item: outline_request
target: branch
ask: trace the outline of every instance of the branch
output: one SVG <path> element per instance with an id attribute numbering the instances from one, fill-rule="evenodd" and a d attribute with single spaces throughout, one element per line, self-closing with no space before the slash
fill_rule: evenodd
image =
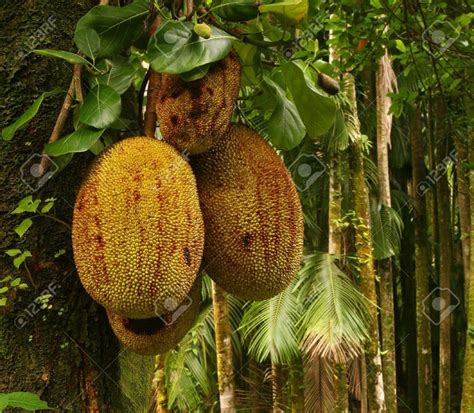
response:
<path id="1" fill-rule="evenodd" d="M 63 130 L 71 108 L 72 107 L 73 99 L 78 83 L 80 89 L 80 76 L 81 70 L 80 65 L 74 65 L 74 74 L 59 114 L 52 132 L 48 141 L 48 143 L 52 143 L 58 140 Z M 50 163 L 50 159 L 44 151 L 42 157 L 40 164 L 40 176 L 43 176 L 48 168 Z M 82 95 L 82 89 L 79 93 Z M 79 78 L 75 76 L 79 74 Z"/>

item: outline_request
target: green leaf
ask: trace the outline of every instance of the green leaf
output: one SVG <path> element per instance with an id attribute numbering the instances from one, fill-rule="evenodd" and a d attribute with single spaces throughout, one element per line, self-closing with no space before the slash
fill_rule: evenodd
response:
<path id="1" fill-rule="evenodd" d="M 15 392 L 11 393 L 4 393 L 0 394 L 0 411 L 7 407 L 18 408 L 24 409 L 29 411 L 33 411 L 47 409 L 52 409 L 48 406 L 47 402 L 43 401 L 35 394 L 27 392 Z"/>
<path id="2" fill-rule="evenodd" d="M 149 0 L 135 0 L 132 4 L 122 7 L 104 6 L 100 5 L 93 8 L 79 20 L 76 26 L 76 34 L 86 29 L 91 29 L 95 30 L 100 39 L 99 49 L 96 57 L 112 57 L 129 48 L 140 36 L 144 30 L 144 22 L 148 14 Z"/>
<path id="3" fill-rule="evenodd" d="M 260 55 L 261 55 L 260 49 L 256 46 L 240 42 L 235 42 L 234 47 L 239 55 L 241 61 L 242 71 L 242 85 L 255 85 L 260 83 L 262 76 L 263 71 L 262 66 Z"/>
<path id="4" fill-rule="evenodd" d="M 53 207 L 54 206 L 54 202 L 48 202 L 42 207 L 41 212 L 41 213 L 45 214 L 49 212 Z"/>
<path id="5" fill-rule="evenodd" d="M 103 85 L 97 85 L 88 93 L 80 112 L 79 120 L 83 123 L 98 129 L 102 129 L 107 127 L 114 123 L 119 118 L 121 111 L 121 99 L 119 94 L 114 89 L 109 86 Z"/>
<path id="6" fill-rule="evenodd" d="M 3 287 L 1 288 L 0 289 L 0 294 L 2 294 L 6 293 L 9 289 L 8 287 Z"/>
<path id="7" fill-rule="evenodd" d="M 31 226 L 32 226 L 33 222 L 30 218 L 24 220 L 15 228 L 15 232 L 21 237 L 26 233 Z"/>
<path id="8" fill-rule="evenodd" d="M 335 119 L 336 111 L 336 106 L 334 98 L 323 95 L 318 89 L 309 82 L 300 68 L 292 62 L 290 62 L 283 65 L 283 72 L 288 80 L 288 87 L 293 97 L 295 104 L 302 119 L 309 135 L 312 139 L 316 139 L 323 134 L 332 126 Z"/>
<path id="9" fill-rule="evenodd" d="M 41 202 L 40 198 L 34 201 L 32 196 L 31 195 L 22 199 L 18 204 L 17 208 L 13 211 L 12 210 L 12 214 L 20 214 L 26 212 L 36 212 L 38 207 Z"/>
<path id="10" fill-rule="evenodd" d="M 28 257 L 32 257 L 30 251 L 26 251 L 21 254 L 21 255 L 14 259 L 13 263 L 15 267 L 16 268 L 18 269 L 24 262 Z"/>
<path id="11" fill-rule="evenodd" d="M 406 51 L 406 47 L 403 42 L 402 40 L 398 39 L 395 40 L 396 47 L 399 51 L 404 52 Z"/>
<path id="12" fill-rule="evenodd" d="M 88 64 L 89 62 L 85 59 L 77 54 L 65 51 L 58 50 L 44 49 L 38 49 L 31 51 L 34 53 L 42 56 L 49 57 L 59 58 L 64 60 L 72 64 Z"/>
<path id="13" fill-rule="evenodd" d="M 309 5 L 308 0 L 278 0 L 270 4 L 264 4 L 259 6 L 260 13 L 265 13 L 270 12 L 276 15 L 283 24 L 293 25 L 298 23 L 302 21 L 308 13 Z"/>
<path id="14" fill-rule="evenodd" d="M 9 249 L 11 250 L 7 250 L 6 253 L 8 256 L 13 257 L 19 254 L 21 254 L 21 250 L 17 249 Z"/>
<path id="15" fill-rule="evenodd" d="M 303 139 L 306 133 L 304 125 L 293 102 L 287 98 L 284 90 L 276 83 L 266 76 L 264 80 L 263 88 L 274 96 L 276 100 L 276 106 L 269 120 L 268 133 L 271 142 L 279 149 L 290 150 L 297 146 Z"/>
<path id="16" fill-rule="evenodd" d="M 85 28 L 75 32 L 74 40 L 78 48 L 87 56 L 94 60 L 98 54 L 100 50 L 100 38 L 98 34 L 94 29 L 90 28 Z"/>
<path id="17" fill-rule="evenodd" d="M 175 74 L 179 74 L 188 72 L 198 67 L 221 60 L 230 52 L 234 38 L 221 29 L 213 27 L 211 37 L 207 39 L 198 36 L 193 30 L 194 24 L 191 22 L 167 21 L 159 28 L 150 40 L 148 45 L 147 56 L 153 69 L 159 72 Z"/>
<path id="18" fill-rule="evenodd" d="M 260 2 L 253 0 L 214 0 L 212 3 L 212 12 L 216 15 L 225 20 L 230 21 L 237 22 L 249 20 L 256 18 L 259 12 L 258 5 L 268 3 L 272 1 L 265 1 Z"/>
<path id="19" fill-rule="evenodd" d="M 6 306 L 7 301 L 7 297 L 5 297 L 0 299 L 0 307 L 2 307 Z M 1 409 L 7 407 L 7 405 L 1 404 L 4 402 L 1 399 L 1 394 L 0 396 L 0 412 L 1 410 Z"/>
<path id="20" fill-rule="evenodd" d="M 21 278 L 17 278 L 13 280 L 10 285 L 11 287 L 15 287 L 19 286 L 21 282 Z"/>
<path id="21" fill-rule="evenodd" d="M 210 64 L 206 64 L 206 65 L 198 67 L 188 72 L 184 73 L 182 73 L 179 75 L 183 80 L 188 81 L 193 81 L 198 80 L 206 76 L 210 68 Z"/>
<path id="22" fill-rule="evenodd" d="M 100 84 L 109 86 L 116 90 L 118 94 L 123 94 L 130 86 L 134 78 L 137 71 L 137 68 L 126 59 L 116 58 L 117 59 L 106 60 L 96 65 L 101 70 L 103 65 L 105 73 L 101 75 L 93 76 L 88 77 L 89 82 L 92 88 L 93 87 Z"/>
<path id="23" fill-rule="evenodd" d="M 0 283 L 4 283 L 10 281 L 12 278 L 10 275 L 5 277 L 1 280 L 0 279 Z"/>
<path id="24" fill-rule="evenodd" d="M 71 153 L 85 152 L 95 144 L 104 133 L 105 129 L 98 130 L 93 130 L 89 128 L 82 128 L 55 142 L 45 145 L 45 152 L 51 156 L 59 156 Z"/>
<path id="25" fill-rule="evenodd" d="M 29 122 L 35 117 L 42 103 L 45 98 L 51 96 L 61 93 L 63 91 L 58 88 L 51 91 L 42 93 L 24 113 L 17 119 L 13 123 L 2 130 L 2 139 L 8 141 L 12 139 L 16 131 L 20 130 L 26 127 Z"/>

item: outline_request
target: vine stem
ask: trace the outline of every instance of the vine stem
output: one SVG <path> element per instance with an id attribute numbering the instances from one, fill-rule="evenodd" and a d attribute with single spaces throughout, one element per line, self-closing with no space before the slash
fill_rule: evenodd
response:
<path id="1" fill-rule="evenodd" d="M 70 111 L 72 106 L 74 96 L 76 95 L 79 99 L 83 99 L 81 84 L 82 65 L 75 64 L 73 71 L 73 76 L 68 90 L 59 114 L 49 139 L 47 143 L 52 143 L 58 140 L 63 130 Z M 44 174 L 48 168 L 50 163 L 50 159 L 47 154 L 43 150 L 42 158 L 40 164 L 40 177 Z"/>

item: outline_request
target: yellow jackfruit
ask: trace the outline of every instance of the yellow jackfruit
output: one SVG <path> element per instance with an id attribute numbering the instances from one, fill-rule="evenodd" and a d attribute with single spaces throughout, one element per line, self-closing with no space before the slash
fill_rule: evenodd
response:
<path id="1" fill-rule="evenodd" d="M 110 311 L 107 311 L 109 322 L 115 334 L 121 343 L 133 352 L 144 355 L 150 355 L 163 354 L 172 349 L 180 342 L 192 326 L 198 315 L 201 301 L 201 280 L 198 279 L 187 297 L 178 306 L 173 306 L 172 310 L 159 317 L 148 319 L 130 319 L 124 318 Z"/>
<path id="2" fill-rule="evenodd" d="M 152 138 L 136 137 L 123 140 L 113 146 L 98 159 L 79 191 L 74 210 L 72 235 L 74 258 L 82 284 L 88 293 L 99 303 L 109 310 L 128 318 L 150 318 L 165 311 L 166 300 L 173 299 L 180 303 L 189 292 L 197 276 L 201 262 L 204 242 L 204 229 L 195 180 L 191 168 L 175 149 L 163 142 Z"/>
<path id="3" fill-rule="evenodd" d="M 206 232 L 203 268 L 222 288 L 240 298 L 250 300 L 260 300 L 267 299 L 279 293 L 288 286 L 299 269 L 303 245 L 303 215 L 297 191 L 287 169 L 281 159 L 268 143 L 254 131 L 242 125 L 233 125 L 226 136 L 208 152 L 193 158 L 192 165 L 196 176 Z"/>
<path id="4" fill-rule="evenodd" d="M 207 75 L 200 79 L 188 82 L 182 79 L 178 75 L 166 74 L 159 74 L 160 80 L 157 95 L 157 104 L 156 108 L 160 129 L 165 141 L 171 144 L 180 151 L 187 151 L 191 154 L 198 154 L 206 151 L 224 135 L 230 125 L 231 117 L 240 87 L 240 63 L 236 52 L 231 52 L 228 57 L 212 65 Z"/>

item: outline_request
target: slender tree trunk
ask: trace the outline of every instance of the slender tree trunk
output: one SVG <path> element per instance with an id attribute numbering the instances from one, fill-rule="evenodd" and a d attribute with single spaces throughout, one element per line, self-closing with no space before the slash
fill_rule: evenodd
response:
<path id="1" fill-rule="evenodd" d="M 217 358 L 218 378 L 220 401 L 220 409 L 221 413 L 232 413 L 236 412 L 233 361 L 231 336 L 232 332 L 229 317 L 229 309 L 225 291 L 213 282 L 212 284 L 213 292 L 213 305 Z"/>
<path id="2" fill-rule="evenodd" d="M 461 410 L 463 412 L 469 412 L 474 409 L 474 283 L 471 276 L 470 280 L 466 278 L 465 284 L 467 292 L 467 302 L 466 300 L 468 329 L 466 337 L 466 346 L 464 362 L 463 387 Z M 466 111 L 470 120 L 470 127 L 468 139 L 468 144 L 469 151 L 468 158 L 471 166 L 470 171 L 470 211 L 471 215 L 470 240 L 470 265 L 471 273 L 474 268 L 474 176 L 474 170 L 472 166 L 474 163 L 474 136 L 472 127 L 472 123 L 474 118 L 474 101 L 468 98 L 465 98 Z"/>
<path id="3" fill-rule="evenodd" d="M 302 360 L 294 360 L 290 366 L 290 370 L 289 375 L 290 379 L 291 409 L 291 413 L 304 413 L 304 396 L 303 373 L 303 365 Z"/>
<path id="4" fill-rule="evenodd" d="M 386 406 L 388 412 L 397 412 L 396 356 L 395 334 L 393 278 L 391 257 L 379 262 L 377 267 L 380 280 L 380 292 L 381 314 L 382 361 Z M 382 206 L 391 207 L 389 156 L 388 151 L 390 144 L 392 117 L 389 113 L 391 101 L 387 94 L 393 91 L 393 83 L 395 78 L 387 50 L 381 58 L 376 76 L 377 128 L 377 158 L 379 177 L 379 195 Z"/>
<path id="5" fill-rule="evenodd" d="M 70 223 L 72 216 L 72 207 L 81 177 L 93 157 L 86 154 L 78 155 L 65 170 L 57 174 L 41 189 L 33 194 L 21 180 L 21 171 L 30 167 L 42 150 L 52 130 L 64 96 L 47 98 L 35 119 L 9 142 L 1 141 L 0 160 L 2 167 L 0 174 L 0 226 L 1 252 L 13 248 L 29 249 L 33 255 L 20 270 L 15 270 L 9 257 L 2 253 L 0 257 L 0 274 L 14 274 L 30 285 L 28 289 L 10 297 L 0 319 L 0 392 L 28 391 L 35 393 L 59 411 L 83 412 L 140 410 L 148 407 L 151 399 L 151 380 L 153 372 L 153 358 L 136 356 L 121 349 L 109 326 L 103 310 L 88 297 L 79 282 L 72 258 L 69 231 L 55 222 L 36 218 L 30 230 L 21 241 L 13 230 L 22 217 L 10 214 L 20 199 L 30 195 L 44 199 L 56 196 L 55 217 Z M 0 36 L 3 40 L 0 100 L 0 130 L 20 116 L 39 94 L 59 86 L 66 90 L 72 79 L 72 67 L 63 61 L 26 54 L 34 48 L 48 48 L 74 51 L 71 47 L 75 24 L 97 1 L 36 0 L 19 2 L 2 2 L 0 9 Z M 50 309 L 43 310 L 36 300 L 45 293 L 50 294 Z M 53 254 L 63 247 L 68 253 L 56 259 Z M 70 122 L 63 133 L 71 132 Z"/>
<path id="6" fill-rule="evenodd" d="M 168 403 L 167 396 L 165 378 L 165 355 L 159 355 L 155 357 L 155 370 L 154 383 L 155 397 L 156 413 L 168 413 L 169 411 L 167 407 Z"/>
<path id="7" fill-rule="evenodd" d="M 272 381 L 272 413 L 284 413 L 284 389 L 285 385 L 284 380 L 284 366 L 280 364 L 274 363 L 272 365 L 271 379 Z"/>
<path id="8" fill-rule="evenodd" d="M 424 163 L 424 150 L 421 135 L 421 114 L 420 109 L 416 108 L 411 125 L 410 133 L 412 152 L 413 182 L 414 214 L 415 238 L 415 267 L 416 289 L 416 307 L 418 359 L 418 395 L 419 399 L 418 406 L 419 413 L 429 413 L 433 411 L 433 405 L 432 384 L 433 380 L 431 344 L 431 322 L 427 315 L 427 310 L 424 303 L 429 294 L 429 277 L 430 255 L 428 246 L 426 199 L 420 187 L 426 176 L 426 169 Z"/>
<path id="9" fill-rule="evenodd" d="M 368 408 L 370 412 L 379 412 L 385 410 L 385 399 L 383 381 L 379 336 L 377 306 L 376 283 L 376 276 L 374 266 L 372 241 L 370 233 L 371 228 L 368 189 L 365 182 L 362 145 L 357 110 L 357 104 L 354 77 L 349 74 L 344 75 L 347 94 L 352 106 L 352 122 L 355 122 L 354 128 L 359 136 L 352 144 L 352 173 L 355 211 L 359 221 L 356 230 L 356 247 L 361 276 L 361 291 L 372 304 L 370 308 L 372 318 L 369 330 L 370 339 L 367 341 L 365 349 L 366 355 L 367 377 Z"/>
<path id="10" fill-rule="evenodd" d="M 439 413 L 451 413 L 451 313 L 450 309 L 452 298 L 451 284 L 452 256 L 452 239 L 450 217 L 451 219 L 451 197 L 447 174 L 446 172 L 442 175 L 437 183 L 437 194 L 439 210 L 438 218 L 440 259 L 439 304 L 437 309 L 439 313 L 440 339 L 439 380 L 439 396 L 438 400 L 439 408 Z M 444 105 L 440 100 L 437 115 L 437 131 L 436 135 L 438 138 L 437 159 L 437 165 L 445 165 L 445 159 L 448 154 L 448 138 L 445 125 L 446 117 Z"/>

